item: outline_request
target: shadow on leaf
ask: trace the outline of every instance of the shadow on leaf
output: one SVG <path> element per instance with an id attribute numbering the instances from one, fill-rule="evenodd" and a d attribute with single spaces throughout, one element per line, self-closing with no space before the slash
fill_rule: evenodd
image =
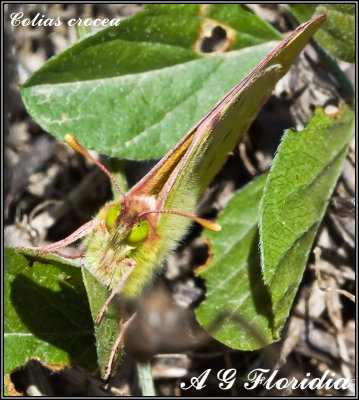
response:
<path id="1" fill-rule="evenodd" d="M 251 290 L 250 291 L 253 301 L 254 306 L 257 314 L 262 315 L 267 319 L 269 324 L 272 331 L 274 328 L 274 318 L 272 306 L 272 301 L 269 293 L 263 281 L 262 273 L 260 264 L 259 249 L 259 232 L 257 227 L 257 231 L 251 244 L 250 252 L 248 256 L 248 274 L 249 282 Z M 260 332 L 257 333 L 260 335 Z"/>
<path id="2" fill-rule="evenodd" d="M 67 352 L 72 363 L 78 363 L 91 368 L 96 368 L 96 351 L 94 343 L 93 325 L 88 306 L 86 308 L 87 299 L 82 297 L 83 291 L 80 295 L 74 287 L 65 282 L 56 282 L 61 290 L 52 290 L 41 285 L 22 274 L 18 274 L 11 283 L 11 291 L 10 296 L 12 304 L 18 315 L 32 334 L 43 341 Z M 54 278 L 48 277 L 49 280 Z"/>

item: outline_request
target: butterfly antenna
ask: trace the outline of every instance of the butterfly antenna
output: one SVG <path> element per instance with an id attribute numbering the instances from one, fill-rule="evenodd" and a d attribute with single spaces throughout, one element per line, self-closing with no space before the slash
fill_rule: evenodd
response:
<path id="1" fill-rule="evenodd" d="M 65 137 L 65 141 L 75 150 L 81 154 L 85 157 L 93 162 L 109 177 L 116 187 L 119 192 L 123 196 L 125 204 L 126 204 L 127 200 L 127 196 L 116 180 L 114 176 L 108 171 L 106 167 L 94 158 L 72 135 L 66 133 Z"/>
<path id="2" fill-rule="evenodd" d="M 210 230 L 215 231 L 217 232 L 221 230 L 221 225 L 215 222 L 184 212 L 172 210 L 147 210 L 139 215 L 139 218 L 141 218 L 145 215 L 152 213 L 158 213 L 156 214 L 164 213 L 177 215 L 185 217 L 190 219 L 198 223 L 204 227 Z"/>

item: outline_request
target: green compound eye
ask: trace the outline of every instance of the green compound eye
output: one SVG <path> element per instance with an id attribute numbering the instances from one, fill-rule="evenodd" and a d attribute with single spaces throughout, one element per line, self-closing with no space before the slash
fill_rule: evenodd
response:
<path id="1" fill-rule="evenodd" d="M 107 213 L 105 222 L 106 224 L 107 229 L 110 230 L 114 227 L 116 219 L 121 210 L 121 204 L 117 204 L 117 205 L 112 206 Z"/>
<path id="2" fill-rule="evenodd" d="M 149 224 L 146 220 L 139 222 L 135 224 L 127 238 L 127 242 L 130 244 L 135 244 L 142 241 L 147 238 L 147 237 L 149 233 Z"/>

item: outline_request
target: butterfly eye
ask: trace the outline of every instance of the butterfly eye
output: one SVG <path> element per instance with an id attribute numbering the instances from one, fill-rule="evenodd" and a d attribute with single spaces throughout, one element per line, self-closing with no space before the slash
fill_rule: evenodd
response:
<path id="1" fill-rule="evenodd" d="M 129 234 L 127 238 L 127 240 L 129 244 L 135 244 L 142 241 L 147 238 L 147 237 L 149 233 L 149 223 L 145 220 L 140 222 L 136 223 Z"/>
<path id="2" fill-rule="evenodd" d="M 117 217 L 121 210 L 121 204 L 117 204 L 113 206 L 112 206 L 107 213 L 105 222 L 106 224 L 107 229 L 110 230 L 114 227 Z"/>

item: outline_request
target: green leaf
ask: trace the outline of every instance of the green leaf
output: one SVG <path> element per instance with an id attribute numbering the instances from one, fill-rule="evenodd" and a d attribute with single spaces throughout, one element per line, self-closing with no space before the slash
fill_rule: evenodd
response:
<path id="1" fill-rule="evenodd" d="M 288 130 L 282 140 L 268 177 L 260 207 L 260 229 L 261 261 L 264 281 L 268 288 L 272 300 L 274 320 L 274 329 L 279 333 L 287 317 L 303 273 L 311 247 L 328 202 L 339 175 L 342 162 L 346 155 L 349 143 L 353 137 L 354 127 L 354 112 L 347 107 L 343 107 L 338 117 L 328 117 L 321 108 L 317 109 L 315 115 L 309 122 L 306 128 L 300 132 Z"/>
<path id="2" fill-rule="evenodd" d="M 46 363 L 52 365 L 66 366 L 70 363 L 78 363 L 92 369 L 96 369 L 96 356 L 94 343 L 93 326 L 88 306 L 86 292 L 82 282 L 81 272 L 79 268 L 55 256 L 37 257 L 30 257 L 31 252 L 26 256 L 9 248 L 5 248 L 4 295 L 4 372 L 9 373 L 15 368 L 23 364 L 31 358 L 37 358 Z"/>
<path id="3" fill-rule="evenodd" d="M 264 284 L 260 267 L 260 259 L 258 251 L 258 233 L 259 205 L 266 177 L 265 174 L 253 181 L 237 193 L 229 202 L 225 209 L 216 220 L 223 227 L 219 233 L 206 231 L 203 235 L 210 245 L 210 251 L 213 255 L 213 259 L 209 261 L 209 265 L 198 268 L 198 275 L 205 280 L 206 288 L 206 298 L 195 311 L 197 319 L 202 326 L 209 330 L 213 337 L 230 347 L 243 350 L 252 350 L 263 347 L 264 343 L 270 343 L 278 339 L 272 332 L 272 324 L 273 318 L 270 297 L 267 289 Z"/>
<path id="4" fill-rule="evenodd" d="M 255 15 L 245 10 L 243 6 L 237 5 L 213 5 L 202 8 L 200 4 L 186 5 L 148 5 L 147 9 L 127 19 L 121 20 L 118 26 L 111 26 L 81 40 L 65 51 L 50 59 L 47 63 L 27 80 L 25 87 L 41 84 L 75 82 L 87 79 L 92 80 L 151 71 L 155 69 L 161 69 L 196 59 L 203 56 L 191 48 L 200 35 L 201 27 L 206 18 L 212 18 L 219 17 L 218 22 L 224 24 L 234 24 L 235 36 L 240 36 L 242 41 L 237 44 L 233 43 L 229 49 L 234 50 L 274 40 L 282 39 L 280 33 Z M 248 37 L 247 42 L 242 40 L 245 33 Z M 207 37 L 211 32 L 206 32 Z"/>
<path id="5" fill-rule="evenodd" d="M 354 113 L 348 108 L 343 108 L 338 117 L 327 117 L 320 107 L 304 131 L 300 132 L 287 131 L 279 148 L 271 170 L 266 182 L 264 176 L 258 178 L 237 193 L 230 201 L 216 221 L 222 225 L 222 232 L 205 232 L 203 236 L 208 241 L 212 257 L 204 267 L 199 268 L 197 274 L 204 279 L 207 288 L 206 299 L 195 311 L 199 323 L 211 333 L 213 337 L 230 347 L 243 350 L 254 350 L 279 339 L 280 332 L 288 314 L 302 276 L 309 252 L 332 191 L 339 176 L 341 164 L 346 154 L 354 129 Z M 257 224 L 260 216 L 261 269 L 258 248 L 259 240 Z M 265 183 L 265 187 L 262 198 L 262 191 Z"/>
<path id="6" fill-rule="evenodd" d="M 99 324 L 95 326 L 95 331 L 97 355 L 98 366 L 100 370 L 101 376 L 105 375 L 106 370 L 111 350 L 120 332 L 119 321 L 119 310 L 116 309 L 114 300 L 112 301 L 107 308 Z M 82 272 L 84 282 L 89 300 L 92 318 L 95 321 L 99 312 L 109 295 L 107 288 L 98 281 L 87 269 L 83 267 Z M 122 357 L 122 351 L 118 349 L 115 363 L 111 366 L 113 371 Z"/>
<path id="7" fill-rule="evenodd" d="M 208 4 L 200 6 L 203 16 L 219 22 L 228 26 L 235 30 L 236 34 L 233 41 L 232 49 L 238 49 L 251 46 L 273 40 L 277 40 L 282 38 L 279 32 L 270 25 L 256 15 L 245 9 L 245 6 L 238 4 Z"/>
<path id="8" fill-rule="evenodd" d="M 283 7 L 286 9 L 291 11 L 300 22 L 305 21 L 309 19 L 314 15 L 316 8 L 319 4 L 287 4 Z"/>
<path id="9" fill-rule="evenodd" d="M 21 90 L 24 102 L 30 114 L 43 128 L 62 140 L 66 133 L 72 133 L 85 147 L 110 155 L 131 159 L 144 159 L 160 157 L 180 139 L 203 115 L 209 109 L 259 62 L 275 46 L 266 42 L 281 38 L 280 34 L 259 18 L 239 5 L 167 5 L 151 5 L 144 11 L 126 20 L 121 21 L 120 25 L 108 28 L 86 37 L 64 52 L 52 58 L 38 71 L 30 77 Z M 229 52 L 225 54 L 208 54 L 196 51 L 192 48 L 203 33 L 206 22 L 216 26 L 214 18 L 218 18 Z"/>
<path id="10" fill-rule="evenodd" d="M 289 6 L 294 15 L 301 21 L 305 21 L 313 16 L 323 14 L 327 14 L 327 20 L 323 27 L 314 37 L 318 42 L 320 44 L 331 53 L 342 60 L 353 63 L 355 62 L 355 4 L 321 4 L 317 5 L 313 4 L 294 4 Z"/>

